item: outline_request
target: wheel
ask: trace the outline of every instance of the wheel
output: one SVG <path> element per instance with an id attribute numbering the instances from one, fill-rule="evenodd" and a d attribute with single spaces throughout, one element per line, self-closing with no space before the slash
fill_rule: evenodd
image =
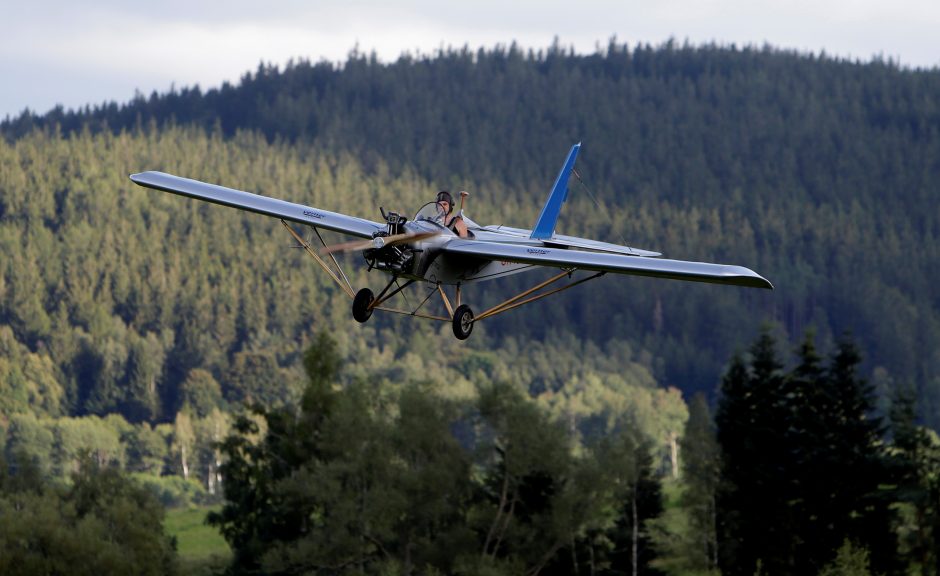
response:
<path id="1" fill-rule="evenodd" d="M 368 288 L 362 288 L 356 295 L 353 301 L 352 310 L 353 316 L 356 321 L 360 323 L 364 323 L 371 317 L 373 310 L 370 306 L 375 299 L 372 291 Z"/>
<path id="2" fill-rule="evenodd" d="M 453 324 L 453 332 L 457 339 L 464 340 L 468 338 L 472 332 L 474 316 L 471 308 L 467 305 L 460 305 L 454 313 Z"/>

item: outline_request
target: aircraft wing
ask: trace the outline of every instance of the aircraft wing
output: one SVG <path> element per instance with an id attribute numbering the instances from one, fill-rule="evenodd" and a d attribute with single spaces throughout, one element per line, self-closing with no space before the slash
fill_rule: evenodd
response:
<path id="1" fill-rule="evenodd" d="M 481 259 L 565 268 L 713 283 L 773 289 L 773 285 L 767 280 L 748 268 L 739 266 L 644 257 L 527 245 L 456 239 L 449 242 L 441 248 L 443 253 Z"/>
<path id="2" fill-rule="evenodd" d="M 213 203 L 258 213 L 294 222 L 365 238 L 371 238 L 374 231 L 386 229 L 384 224 L 306 206 L 268 197 L 155 171 L 150 171 L 131 175 L 130 179 L 138 185 Z"/>

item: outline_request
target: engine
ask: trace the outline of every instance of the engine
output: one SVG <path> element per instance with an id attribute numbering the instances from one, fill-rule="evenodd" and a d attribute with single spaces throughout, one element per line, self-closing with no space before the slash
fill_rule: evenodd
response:
<path id="1" fill-rule="evenodd" d="M 379 208 L 385 218 L 387 225 L 387 235 L 394 235 L 406 233 L 404 226 L 407 221 L 406 217 L 395 212 L 390 212 L 386 214 L 383 209 Z"/>
<path id="2" fill-rule="evenodd" d="M 405 245 L 393 245 L 387 246 L 379 239 L 406 233 L 405 225 L 407 218 L 395 212 L 386 213 L 380 208 L 387 224 L 386 230 L 376 232 L 373 237 L 374 248 L 367 249 L 362 253 L 371 271 L 372 268 L 396 274 L 410 273 L 413 267 L 415 258 L 415 250 Z"/>

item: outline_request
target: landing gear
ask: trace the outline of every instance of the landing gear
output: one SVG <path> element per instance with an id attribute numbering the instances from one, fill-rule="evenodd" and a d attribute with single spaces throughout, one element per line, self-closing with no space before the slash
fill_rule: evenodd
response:
<path id="1" fill-rule="evenodd" d="M 474 315 L 470 307 L 464 304 L 458 307 L 454 314 L 452 323 L 454 335 L 460 340 L 466 340 L 470 335 L 473 328 Z"/>
<path id="2" fill-rule="evenodd" d="M 353 302 L 352 310 L 354 319 L 360 323 L 366 322 L 371 316 L 374 310 L 371 306 L 375 299 L 373 292 L 368 288 L 363 288 L 356 293 Z"/>

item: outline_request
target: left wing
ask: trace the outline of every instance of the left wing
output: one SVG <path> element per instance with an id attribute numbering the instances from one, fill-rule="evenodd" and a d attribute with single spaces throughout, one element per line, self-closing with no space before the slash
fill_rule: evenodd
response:
<path id="1" fill-rule="evenodd" d="M 367 220 L 314 208 L 281 200 L 155 171 L 149 171 L 131 175 L 130 179 L 137 184 L 146 187 L 266 215 L 316 227 L 370 239 L 375 231 L 385 229 L 385 225 Z"/>
<path id="2" fill-rule="evenodd" d="M 767 280 L 748 268 L 739 266 L 665 259 L 555 248 L 538 246 L 476 241 L 461 239 L 448 242 L 440 249 L 446 254 L 456 255 L 497 261 L 508 262 L 644 276 L 772 289 L 773 285 Z"/>

